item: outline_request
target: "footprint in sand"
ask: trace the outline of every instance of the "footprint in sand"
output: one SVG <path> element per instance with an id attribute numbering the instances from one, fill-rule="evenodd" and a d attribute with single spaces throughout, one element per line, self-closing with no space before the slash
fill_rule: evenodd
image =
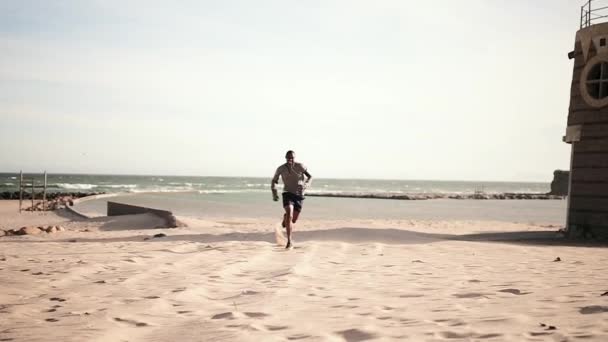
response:
<path id="1" fill-rule="evenodd" d="M 582 314 L 594 314 L 599 313 L 608 312 L 608 306 L 593 305 L 591 306 L 587 306 L 583 307 L 578 311 Z"/>
<path id="2" fill-rule="evenodd" d="M 439 336 L 446 339 L 468 339 L 472 338 L 477 339 L 490 339 L 502 336 L 502 334 L 496 333 L 482 334 L 467 332 L 463 333 L 459 333 L 450 331 L 439 332 Z"/>
<path id="3" fill-rule="evenodd" d="M 244 312 L 244 313 L 247 317 L 254 318 L 261 318 L 269 316 L 268 314 L 260 312 Z"/>
<path id="4" fill-rule="evenodd" d="M 354 309 L 359 307 L 355 305 L 354 305 L 334 305 L 330 307 L 333 308 L 343 308 Z"/>
<path id="5" fill-rule="evenodd" d="M 404 325 L 409 325 L 418 324 L 419 322 L 419 321 L 415 319 L 406 318 L 402 318 L 398 321 Z"/>
<path id="6" fill-rule="evenodd" d="M 45 321 L 50 322 L 57 322 L 60 320 L 53 318 L 48 318 L 46 319 L 45 320 Z"/>
<path id="7" fill-rule="evenodd" d="M 401 298 L 415 298 L 424 297 L 424 295 L 420 294 L 405 294 L 398 296 Z"/>
<path id="8" fill-rule="evenodd" d="M 547 335 L 551 335 L 553 333 L 549 332 L 529 332 L 528 334 L 532 337 L 543 336 Z"/>
<path id="9" fill-rule="evenodd" d="M 253 331 L 258 331 L 259 329 L 248 324 L 229 324 L 231 325 L 226 325 L 226 327 L 231 328 L 239 328 L 244 330 Z"/>
<path id="10" fill-rule="evenodd" d="M 288 336 L 287 339 L 290 340 L 297 340 L 309 338 L 311 337 L 311 335 L 299 334 L 295 334 L 297 335 Z"/>
<path id="11" fill-rule="evenodd" d="M 139 327 L 148 326 L 148 324 L 144 322 L 140 322 L 133 320 L 129 319 L 125 319 L 117 317 L 115 317 L 114 320 L 118 322 L 124 323 L 132 325 Z"/>
<path id="12" fill-rule="evenodd" d="M 518 289 L 508 288 L 510 289 L 505 289 L 497 291 L 499 292 L 510 293 L 516 295 L 524 295 L 532 293 L 530 292 L 522 292 Z"/>
<path id="13" fill-rule="evenodd" d="M 542 323 L 540 323 L 539 326 L 544 327 L 545 327 L 545 330 L 557 330 L 557 328 L 555 326 L 549 325 Z"/>
<path id="14" fill-rule="evenodd" d="M 461 326 L 466 324 L 466 323 L 460 320 L 456 319 L 437 319 L 439 320 L 434 320 L 434 322 L 444 326 Z"/>
<path id="15" fill-rule="evenodd" d="M 246 289 L 245 289 L 241 291 L 241 295 L 252 295 L 259 294 L 260 292 L 252 290 Z"/>
<path id="16" fill-rule="evenodd" d="M 231 312 L 227 312 L 223 313 L 217 314 L 211 317 L 211 319 L 233 319 L 235 318 L 233 313 Z"/>
<path id="17" fill-rule="evenodd" d="M 461 294 L 455 294 L 452 296 L 459 298 L 476 298 L 483 297 L 487 298 L 485 293 L 463 293 Z"/>
<path id="18" fill-rule="evenodd" d="M 284 330 L 290 328 L 287 326 L 279 326 L 267 325 L 264 327 L 270 331 L 275 331 Z"/>
<path id="19" fill-rule="evenodd" d="M 359 329 L 347 329 L 349 330 L 345 330 L 336 332 L 336 334 L 341 335 L 346 341 L 351 342 L 361 341 L 373 339 L 377 337 L 375 334 L 369 333 Z"/>
<path id="20" fill-rule="evenodd" d="M 464 333 L 460 333 L 449 331 L 438 332 L 439 337 L 446 339 L 467 339 L 471 337 L 472 337 L 472 333 L 468 332 Z"/>
<path id="21" fill-rule="evenodd" d="M 173 293 L 182 292 L 186 290 L 186 288 L 184 287 L 180 288 L 179 288 L 172 290 Z"/>
<path id="22" fill-rule="evenodd" d="M 496 333 L 491 333 L 489 334 L 479 334 L 475 336 L 475 338 L 482 339 L 490 339 L 503 336 L 502 334 Z"/>

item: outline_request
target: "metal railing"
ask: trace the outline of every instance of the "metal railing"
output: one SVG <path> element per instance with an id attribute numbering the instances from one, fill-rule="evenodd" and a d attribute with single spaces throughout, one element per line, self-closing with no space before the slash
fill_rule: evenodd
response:
<path id="1" fill-rule="evenodd" d="M 595 24 L 608 21 L 608 1 L 604 0 L 588 0 L 581 8 L 580 25 L 580 29 L 585 28 Z"/>

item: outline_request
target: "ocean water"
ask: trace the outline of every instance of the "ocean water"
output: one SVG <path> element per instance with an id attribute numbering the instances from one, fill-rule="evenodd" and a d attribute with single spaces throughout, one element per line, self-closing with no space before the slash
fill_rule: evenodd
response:
<path id="1" fill-rule="evenodd" d="M 120 175 L 54 174 L 49 174 L 47 179 L 48 191 L 55 192 L 104 192 L 108 193 L 127 192 L 131 193 L 152 192 L 187 192 L 210 193 L 247 193 L 256 192 L 261 193 L 269 191 L 270 178 L 252 177 L 211 177 L 189 176 L 154 176 Z M 414 180 L 373 180 L 351 179 L 331 179 L 315 178 L 308 193 L 346 193 L 403 194 L 422 193 L 463 194 L 481 191 L 488 193 L 547 193 L 550 189 L 550 183 L 512 182 L 454 181 Z M 0 173 L 0 191 L 18 191 L 19 174 Z M 37 182 L 42 183 L 42 176 L 38 175 Z"/>
<path id="2" fill-rule="evenodd" d="M 76 206 L 77 210 L 93 216 L 105 215 L 108 200 L 174 211 L 175 215 L 202 218 L 273 218 L 282 216 L 281 204 L 271 200 L 270 178 L 236 177 L 139 176 L 135 175 L 98 175 L 48 174 L 48 191 L 63 192 L 98 192 L 115 193 L 115 197 L 84 201 Z M 451 200 L 447 199 L 412 201 L 372 199 L 309 197 L 304 202 L 303 219 L 429 219 L 452 220 L 490 220 L 514 222 L 561 224 L 565 221 L 566 200 Z M 343 193 L 408 194 L 417 193 L 464 194 L 482 191 L 489 193 L 547 193 L 550 188 L 550 183 L 395 180 L 315 179 L 307 193 Z M 18 191 L 18 175 L 3 173 L 0 177 L 0 191 Z"/>
<path id="3" fill-rule="evenodd" d="M 472 220 L 480 220 L 560 225 L 565 222 L 566 206 L 567 201 L 563 200 L 465 200 L 445 199 L 423 200 L 398 200 L 376 199 L 309 197 L 303 201 L 302 219 L 342 220 L 359 219 Z M 193 192 L 179 193 L 135 193 L 123 194 L 113 197 L 85 201 L 76 205 L 77 210 L 91 216 L 101 216 L 106 214 L 107 201 L 112 201 L 173 211 L 174 215 L 206 219 L 245 219 L 276 218 L 280 221 L 283 211 L 281 202 L 273 202 L 269 191 L 264 193 L 254 192 L 230 193 L 201 193 Z"/>

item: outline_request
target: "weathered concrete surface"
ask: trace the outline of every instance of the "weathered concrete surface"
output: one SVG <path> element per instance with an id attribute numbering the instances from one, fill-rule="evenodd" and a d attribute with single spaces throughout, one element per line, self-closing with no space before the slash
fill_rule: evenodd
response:
<path id="1" fill-rule="evenodd" d="M 136 214 L 151 213 L 160 217 L 164 219 L 167 225 L 167 227 L 171 228 L 182 227 L 186 225 L 179 221 L 178 221 L 176 217 L 169 211 L 145 207 L 138 206 L 127 204 L 115 202 L 107 201 L 107 216 L 111 216 L 128 215 Z"/>

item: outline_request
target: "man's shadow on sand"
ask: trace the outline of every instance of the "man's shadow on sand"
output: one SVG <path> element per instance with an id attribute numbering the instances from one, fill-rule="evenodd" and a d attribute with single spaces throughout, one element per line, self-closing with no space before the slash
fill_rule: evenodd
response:
<path id="1" fill-rule="evenodd" d="M 445 234 L 429 233 L 399 229 L 386 228 L 343 227 L 339 228 L 299 231 L 294 232 L 294 240 L 298 243 L 310 241 L 332 241 L 356 244 L 363 243 L 382 243 L 392 245 L 426 244 L 443 241 L 457 241 L 503 243 L 526 245 L 567 246 L 593 247 L 608 246 L 608 240 L 580 240 L 567 239 L 560 232 L 547 230 L 531 231 L 499 232 L 493 232 L 469 234 Z M 212 243 L 236 241 L 245 242 L 261 242 L 276 243 L 275 231 L 270 227 L 268 232 L 235 232 L 220 234 L 171 234 L 171 230 L 162 230 L 167 235 L 160 238 L 151 238 L 152 234 L 142 234 L 125 237 L 105 238 L 81 238 L 42 240 L 35 242 L 77 242 L 81 243 L 136 242 L 157 242 L 184 241 L 206 243 Z M 112 231 L 129 229 L 123 228 L 108 227 L 101 226 L 99 230 Z M 0 242 L 19 242 L 19 240 L 0 240 Z M 153 233 L 156 229 L 148 229 Z"/>
<path id="2" fill-rule="evenodd" d="M 295 231 L 294 236 L 295 242 L 314 241 L 330 241 L 350 243 L 378 243 L 407 245 L 412 244 L 424 244 L 442 241 L 449 241 L 490 242 L 526 245 L 569 246 L 591 247 L 608 246 L 608 240 L 567 239 L 562 232 L 549 230 L 502 232 L 484 232 L 472 234 L 440 234 L 389 228 L 342 227 L 342 228 L 323 229 L 306 231 Z M 275 243 L 276 239 L 273 227 L 269 227 L 269 232 L 237 232 L 221 234 L 187 234 L 171 235 L 170 230 L 164 238 L 149 238 L 155 234 L 145 235 L 135 235 L 127 237 L 105 238 L 77 238 L 76 242 L 124 242 L 128 241 L 139 242 L 187 241 L 205 243 L 211 243 L 235 241 L 251 241 Z M 148 230 L 153 231 L 161 226 L 149 226 L 151 217 L 146 217 L 147 214 L 120 216 L 107 216 L 92 218 L 79 217 L 70 212 L 59 210 L 60 214 L 65 217 L 77 221 L 104 222 L 98 229 L 104 231 Z M 53 242 L 74 241 L 74 239 L 66 239 L 64 240 L 52 240 Z M 163 223 L 157 220 L 156 224 Z"/>
<path id="3" fill-rule="evenodd" d="M 311 241 L 332 241 L 356 244 L 369 243 L 379 243 L 395 245 L 426 244 L 443 241 L 487 242 L 554 246 L 558 245 L 567 246 L 608 246 L 608 241 L 584 240 L 575 240 L 567 239 L 560 233 L 556 231 L 528 231 L 506 232 L 494 232 L 470 234 L 439 234 L 389 228 L 342 227 L 338 228 L 303 231 L 296 231 L 293 238 L 297 243 Z M 222 234 L 199 234 L 167 236 L 161 239 L 153 239 L 148 241 L 176 241 L 185 240 L 195 242 L 205 242 L 212 243 L 234 241 L 258 241 L 276 243 L 275 232 L 255 232 L 251 233 L 243 232 Z"/>

